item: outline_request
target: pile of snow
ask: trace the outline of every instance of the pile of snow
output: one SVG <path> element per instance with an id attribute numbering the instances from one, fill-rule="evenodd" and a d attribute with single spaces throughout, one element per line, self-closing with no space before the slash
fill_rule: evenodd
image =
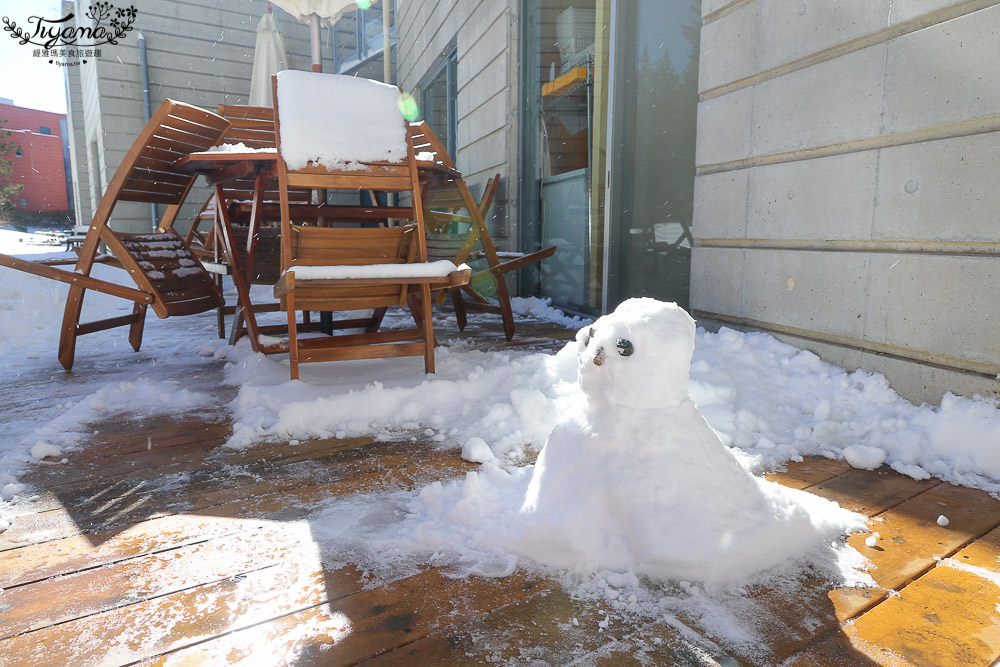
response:
<path id="1" fill-rule="evenodd" d="M 222 153 L 275 153 L 277 149 L 273 147 L 252 148 L 241 142 L 236 143 L 225 143 L 209 147 L 205 152 Z"/>
<path id="2" fill-rule="evenodd" d="M 812 455 L 845 460 L 862 469 L 882 463 L 919 480 L 932 475 L 954 483 L 1000 492 L 1000 412 L 993 400 L 945 395 L 940 406 L 916 406 L 900 398 L 881 375 L 860 370 L 849 373 L 769 335 L 724 329 L 714 334 L 699 329 L 690 372 L 690 396 L 709 424 L 745 467 L 756 473 L 781 467 L 785 462 Z M 572 346 L 555 355 L 517 350 L 483 353 L 469 348 L 459 337 L 437 349 L 437 375 L 424 376 L 419 358 L 338 362 L 334 367 L 315 363 L 302 369 L 302 382 L 289 382 L 284 358 L 255 355 L 243 345 L 221 351 L 230 361 L 226 381 L 241 389 L 234 406 L 234 433 L 228 445 L 245 448 L 255 442 L 371 434 L 386 439 L 425 430 L 442 446 L 461 447 L 471 438 L 483 439 L 498 460 L 508 465 L 522 462 L 526 451 L 539 451 L 561 415 L 583 410 L 584 396 L 577 383 L 577 361 Z M 536 298 L 532 311 L 543 312 L 550 306 Z M 566 325 L 569 319 L 557 311 L 554 319 Z"/>
<path id="3" fill-rule="evenodd" d="M 567 316 L 560 310 L 551 306 L 551 298 L 540 299 L 535 297 L 526 298 L 522 297 L 511 297 L 512 312 L 519 315 L 525 315 L 539 320 L 555 322 L 567 328 L 577 328 L 591 322 L 591 320 L 575 316 Z"/>
<path id="4" fill-rule="evenodd" d="M 482 470 L 458 482 L 430 485 L 405 504 L 406 518 L 400 525 L 384 525 L 381 535 L 355 525 L 326 538 L 333 545 L 377 544 L 379 552 L 402 555 L 408 550 L 441 561 L 446 553 L 470 573 L 503 575 L 525 562 L 588 575 L 606 571 L 658 581 L 687 580 L 715 586 L 740 582 L 761 571 L 814 552 L 841 535 L 864 527 L 863 518 L 815 496 L 752 477 L 723 445 L 687 396 L 688 371 L 695 340 L 694 322 L 678 305 L 634 298 L 582 330 L 561 356 L 575 358 L 582 401 L 580 410 L 568 412 L 550 434 L 535 464 L 506 471 L 493 463 L 482 439 L 467 441 L 464 453 L 484 463 Z M 334 527 L 338 523 L 321 516 L 315 524 Z"/>
<path id="5" fill-rule="evenodd" d="M 291 70 L 278 72 L 277 98 L 279 119 L 281 155 L 290 170 L 304 169 L 310 161 L 331 168 L 350 168 L 357 163 L 381 161 L 401 163 L 407 156 L 406 127 L 398 105 L 400 93 L 395 86 L 358 77 Z"/>

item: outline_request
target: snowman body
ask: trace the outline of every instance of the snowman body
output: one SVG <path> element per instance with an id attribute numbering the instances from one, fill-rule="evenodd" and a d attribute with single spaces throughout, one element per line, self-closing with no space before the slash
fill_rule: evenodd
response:
<path id="1" fill-rule="evenodd" d="M 559 423 L 551 433 L 535 465 L 521 512 L 520 553 L 557 566 L 577 569 L 627 571 L 661 580 L 726 581 L 758 568 L 762 540 L 779 539 L 783 522 L 808 522 L 807 513 L 790 508 L 741 467 L 688 397 L 688 379 L 695 334 L 694 322 L 681 307 L 649 299 L 631 299 L 579 332 L 576 339 L 580 383 L 588 404 L 582 416 Z"/>

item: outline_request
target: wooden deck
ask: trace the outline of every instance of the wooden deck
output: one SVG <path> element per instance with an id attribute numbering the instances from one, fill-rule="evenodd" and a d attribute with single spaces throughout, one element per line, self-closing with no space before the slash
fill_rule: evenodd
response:
<path id="1" fill-rule="evenodd" d="M 38 465 L 27 480 L 44 491 L 0 538 L 0 665 L 170 664 L 376 664 L 716 664 L 854 665 L 859 664 L 990 665 L 1000 656 L 1000 503 L 985 493 L 929 480 L 918 481 L 884 470 L 865 472 L 831 460 L 808 460 L 770 478 L 835 500 L 868 516 L 881 537 L 878 548 L 864 546 L 865 535 L 853 535 L 850 542 L 875 563 L 878 589 L 829 589 L 818 579 L 805 576 L 778 589 L 748 589 L 742 603 L 755 615 L 762 643 L 752 649 L 725 644 L 695 615 L 654 622 L 624 619 L 599 603 L 574 599 L 554 580 L 523 573 L 500 579 L 453 579 L 433 568 L 376 585 L 352 564 L 334 569 L 310 557 L 309 510 L 319 501 L 360 491 L 412 486 L 459 475 L 475 467 L 426 443 L 334 439 L 261 446 L 238 452 L 220 448 L 231 428 L 223 419 L 154 419 L 100 423 L 87 444 L 64 465 Z M 551 336 L 569 337 L 566 331 L 519 325 L 520 344 L 545 346 Z M 496 333 L 472 328 L 485 346 L 495 344 Z M 946 528 L 934 522 L 941 513 L 951 518 Z M 219 385 L 220 400 L 232 391 Z"/>

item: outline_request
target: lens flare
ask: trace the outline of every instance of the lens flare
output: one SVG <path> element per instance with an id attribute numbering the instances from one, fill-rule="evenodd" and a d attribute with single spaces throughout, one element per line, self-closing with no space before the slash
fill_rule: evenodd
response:
<path id="1" fill-rule="evenodd" d="M 356 4 L 360 9 L 365 10 L 369 9 L 371 5 L 371 0 L 355 0 Z"/>
<path id="2" fill-rule="evenodd" d="M 398 103 L 399 109 L 403 117 L 408 121 L 414 121 L 418 119 L 420 113 L 418 104 L 413 96 L 408 93 L 402 93 L 399 98 Z"/>

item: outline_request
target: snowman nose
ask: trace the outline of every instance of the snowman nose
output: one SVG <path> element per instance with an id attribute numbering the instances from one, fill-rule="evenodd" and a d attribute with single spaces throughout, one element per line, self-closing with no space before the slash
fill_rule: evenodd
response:
<path id="1" fill-rule="evenodd" d="M 597 349 L 597 350 L 593 360 L 594 365 L 599 366 L 603 364 L 605 357 L 605 351 L 603 345 Z"/>

